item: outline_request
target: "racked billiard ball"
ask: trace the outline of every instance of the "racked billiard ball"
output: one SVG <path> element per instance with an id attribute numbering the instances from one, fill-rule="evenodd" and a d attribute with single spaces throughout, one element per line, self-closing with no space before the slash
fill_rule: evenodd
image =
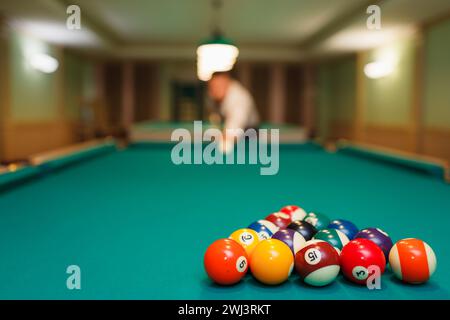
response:
<path id="1" fill-rule="evenodd" d="M 380 248 L 376 244 L 369 240 L 359 238 L 361 239 L 355 239 L 351 241 L 343 248 L 340 256 L 341 268 L 344 275 L 348 280 L 358 284 L 366 284 L 370 273 L 369 267 L 375 266 L 379 268 L 381 274 L 384 272 L 386 264 L 384 254 Z"/>
<path id="2" fill-rule="evenodd" d="M 268 221 L 269 221 L 276 225 L 278 227 L 282 229 L 287 227 L 287 226 L 291 221 L 290 217 L 288 214 L 281 212 L 276 212 L 269 215 L 264 219 Z"/>
<path id="3" fill-rule="evenodd" d="M 337 219 L 339 220 L 335 220 L 331 221 L 327 228 L 330 229 L 336 229 L 344 233 L 349 239 L 349 240 L 353 240 L 354 237 L 358 232 L 359 231 L 355 224 L 349 221 L 341 219 Z"/>
<path id="4" fill-rule="evenodd" d="M 304 282 L 313 286 L 324 286 L 329 284 L 336 279 L 340 270 L 340 266 L 339 255 L 333 246 L 326 242 L 321 240 L 309 240 L 300 251 L 298 251 L 295 257 L 295 266 L 298 273 Z"/>
<path id="5" fill-rule="evenodd" d="M 392 270 L 397 278 L 407 283 L 418 284 L 426 282 L 432 276 L 436 269 L 437 261 L 435 254 L 431 247 L 424 241 L 414 238 L 406 238 L 408 239 L 403 239 L 397 242 L 392 248 L 389 255 L 389 262 Z"/>
<path id="6" fill-rule="evenodd" d="M 281 241 L 285 243 L 291 250 L 294 255 L 303 247 L 306 242 L 306 241 L 300 233 L 291 229 L 284 229 L 277 231 L 272 237 L 272 239 L 276 239 Z"/>
<path id="7" fill-rule="evenodd" d="M 330 222 L 330 220 L 326 215 L 319 213 L 311 212 L 307 214 L 303 220 L 313 225 L 317 230 L 321 230 L 327 228 Z"/>
<path id="8" fill-rule="evenodd" d="M 212 243 L 207 249 L 204 256 L 204 265 L 207 275 L 215 282 L 222 285 L 231 285 L 240 281 L 246 273 L 248 269 L 248 257 L 243 247 L 235 241 L 231 239 L 219 239 Z"/>
<path id="9" fill-rule="evenodd" d="M 294 265 L 294 257 L 289 247 L 281 241 L 276 239 L 270 239 L 268 240 L 264 240 L 259 243 L 254 250 L 252 256 L 252 261 L 250 268 L 252 275 L 259 281 L 265 284 L 272 285 L 280 284 L 286 281 L 291 273 Z"/>
<path id="10" fill-rule="evenodd" d="M 312 225 L 306 221 L 296 220 L 291 223 L 286 228 L 291 229 L 298 232 L 304 237 L 306 241 L 311 240 L 316 233 L 317 233 L 317 229 Z"/>
<path id="11" fill-rule="evenodd" d="M 260 240 L 264 240 L 269 239 L 273 236 L 273 234 L 279 230 L 279 228 L 271 222 L 266 220 L 259 220 L 255 222 L 254 222 L 247 227 L 257 232 Z"/>
<path id="12" fill-rule="evenodd" d="M 340 231 L 336 229 L 325 229 L 318 231 L 314 237 L 314 239 L 321 240 L 325 241 L 330 244 L 340 253 L 343 248 L 349 241 L 348 237 L 343 233 Z"/>
<path id="13" fill-rule="evenodd" d="M 387 262 L 389 255 L 389 253 L 393 245 L 392 241 L 388 234 L 384 231 L 378 228 L 365 228 L 360 231 L 355 235 L 355 239 L 360 238 L 362 238 L 367 239 L 372 241 L 381 248 L 385 256 Z"/>
<path id="14" fill-rule="evenodd" d="M 294 205 L 288 205 L 280 209 L 280 211 L 289 215 L 291 221 L 302 220 L 304 219 L 307 213 L 306 212 L 304 209 L 298 206 Z"/>
<path id="15" fill-rule="evenodd" d="M 229 238 L 234 240 L 240 244 L 243 247 L 247 254 L 250 260 L 251 256 L 252 252 L 260 240 L 258 235 L 257 232 L 251 229 L 247 228 L 243 228 L 235 231 L 229 236 Z"/>

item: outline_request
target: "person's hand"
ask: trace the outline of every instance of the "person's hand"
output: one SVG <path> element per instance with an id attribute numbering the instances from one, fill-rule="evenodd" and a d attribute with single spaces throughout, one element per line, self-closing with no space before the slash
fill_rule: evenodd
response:
<path id="1" fill-rule="evenodd" d="M 219 126 L 221 122 L 221 118 L 219 114 L 217 113 L 211 113 L 209 116 L 209 123 L 210 121 L 211 125 L 219 127 L 217 126 Z"/>
<path id="2" fill-rule="evenodd" d="M 235 136 L 233 135 L 229 135 L 227 136 L 225 132 L 223 132 L 223 136 L 221 140 L 219 142 L 219 149 L 223 154 L 227 154 L 233 151 L 234 147 Z"/>

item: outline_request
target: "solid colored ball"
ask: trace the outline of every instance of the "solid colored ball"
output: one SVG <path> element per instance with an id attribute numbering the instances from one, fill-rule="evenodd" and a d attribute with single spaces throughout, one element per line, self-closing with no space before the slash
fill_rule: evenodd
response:
<path id="1" fill-rule="evenodd" d="M 255 222 L 248 226 L 248 228 L 253 230 L 257 232 L 260 240 L 264 240 L 269 239 L 273 236 L 273 234 L 279 230 L 279 228 L 275 225 L 269 221 L 265 220 L 259 220 Z"/>
<path id="2" fill-rule="evenodd" d="M 338 230 L 334 229 L 325 229 L 318 231 L 318 232 L 314 237 L 314 239 L 321 240 L 325 241 L 330 244 L 336 249 L 337 249 L 339 253 L 341 252 L 343 248 L 349 241 L 348 237 L 342 232 Z"/>
<path id="3" fill-rule="evenodd" d="M 311 240 L 316 233 L 317 233 L 317 229 L 312 225 L 305 221 L 296 220 L 298 221 L 294 221 L 287 226 L 288 229 L 291 229 L 298 232 L 304 237 L 306 241 Z"/>
<path id="4" fill-rule="evenodd" d="M 396 277 L 405 282 L 415 284 L 419 284 L 427 281 L 432 276 L 436 269 L 437 263 L 436 255 L 430 246 L 425 242 L 421 240 L 413 238 L 409 238 L 398 241 L 392 248 L 389 255 L 389 263 Z"/>
<path id="5" fill-rule="evenodd" d="M 272 239 L 276 239 L 281 241 L 285 243 L 291 250 L 294 255 L 303 247 L 306 242 L 306 241 L 301 234 L 291 229 L 282 229 L 284 230 L 280 230 L 273 235 Z"/>
<path id="6" fill-rule="evenodd" d="M 324 286 L 329 284 L 336 279 L 340 270 L 340 266 L 339 255 L 333 246 L 326 242 L 321 240 L 309 240 L 305 245 L 295 256 L 295 266 L 298 273 L 305 283 L 314 286 Z"/>
<path id="7" fill-rule="evenodd" d="M 276 239 L 270 239 L 268 240 L 264 240 L 259 243 L 253 252 L 252 257 L 252 262 L 250 269 L 253 276 L 259 281 L 265 284 L 272 285 L 280 284 L 286 281 L 291 273 L 294 265 L 294 257 L 289 247 L 281 241 Z"/>
<path id="8" fill-rule="evenodd" d="M 343 248 L 340 256 L 341 268 L 345 277 L 351 281 L 360 284 L 366 284 L 370 273 L 369 267 L 374 266 L 378 267 L 381 275 L 384 272 L 386 264 L 384 254 L 380 248 L 376 244 L 369 240 L 365 239 L 356 239 L 351 241 Z"/>
<path id="9" fill-rule="evenodd" d="M 286 228 L 287 226 L 291 221 L 290 217 L 288 214 L 281 212 L 277 212 L 269 215 L 264 219 L 268 221 L 269 221 L 276 225 L 277 227 L 282 228 Z"/>
<path id="10" fill-rule="evenodd" d="M 365 228 L 357 233 L 354 239 L 361 238 L 367 239 L 372 241 L 381 248 L 385 256 L 387 262 L 389 255 L 389 253 L 393 245 L 392 241 L 388 234 L 384 231 L 378 228 Z"/>
<path id="11" fill-rule="evenodd" d="M 298 206 L 294 205 L 289 205 L 280 209 L 280 211 L 289 215 L 291 221 L 302 220 L 304 219 L 307 213 L 306 212 L 304 209 Z"/>
<path id="12" fill-rule="evenodd" d="M 313 225 L 317 230 L 321 230 L 327 228 L 330 222 L 330 220 L 326 215 L 319 213 L 309 212 L 303 220 Z"/>
<path id="13" fill-rule="evenodd" d="M 210 278 L 215 282 L 222 285 L 231 285 L 240 281 L 246 273 L 248 268 L 248 257 L 243 247 L 235 241 L 231 239 L 219 239 L 212 243 L 207 249 L 204 256 L 204 265 L 206 272 Z"/>
<path id="14" fill-rule="evenodd" d="M 344 233 L 349 239 L 349 240 L 353 240 L 355 235 L 357 234 L 359 230 L 356 226 L 356 225 L 349 221 L 341 219 L 337 219 L 339 220 L 335 220 L 331 221 L 327 228 L 330 229 L 336 229 Z"/>
<path id="15" fill-rule="evenodd" d="M 240 244 L 243 247 L 247 254 L 249 259 L 251 258 L 251 255 L 253 251 L 256 246 L 260 241 L 259 237 L 256 231 L 253 230 L 248 228 L 243 228 L 245 229 L 241 229 L 237 230 L 230 235 L 229 238 L 234 240 Z"/>

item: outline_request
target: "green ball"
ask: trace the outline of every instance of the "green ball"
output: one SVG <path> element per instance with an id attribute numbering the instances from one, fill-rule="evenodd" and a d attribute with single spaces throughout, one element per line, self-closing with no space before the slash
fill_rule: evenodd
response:
<path id="1" fill-rule="evenodd" d="M 321 230 L 327 228 L 330 222 L 330 220 L 325 214 L 311 212 L 307 214 L 303 220 L 313 225 L 316 229 Z"/>
<path id="2" fill-rule="evenodd" d="M 349 241 L 348 237 L 342 232 L 338 230 L 334 229 L 324 229 L 320 231 L 314 236 L 314 239 L 326 241 L 327 242 L 340 251 L 342 250 L 342 249 Z"/>

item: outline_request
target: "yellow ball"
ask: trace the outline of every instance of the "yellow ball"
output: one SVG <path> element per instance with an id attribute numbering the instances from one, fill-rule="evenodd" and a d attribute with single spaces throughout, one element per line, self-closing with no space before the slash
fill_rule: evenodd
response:
<path id="1" fill-rule="evenodd" d="M 234 240 L 240 244 L 243 247 L 247 254 L 250 260 L 253 251 L 260 241 L 257 232 L 251 229 L 244 228 L 242 229 L 237 230 L 230 235 L 229 238 Z"/>
<path id="2" fill-rule="evenodd" d="M 274 239 L 268 239 L 260 242 L 253 251 L 250 267 L 252 275 L 263 284 L 274 285 L 280 284 L 287 280 L 294 266 L 294 258 L 292 252 L 288 246 L 280 240 Z"/>

